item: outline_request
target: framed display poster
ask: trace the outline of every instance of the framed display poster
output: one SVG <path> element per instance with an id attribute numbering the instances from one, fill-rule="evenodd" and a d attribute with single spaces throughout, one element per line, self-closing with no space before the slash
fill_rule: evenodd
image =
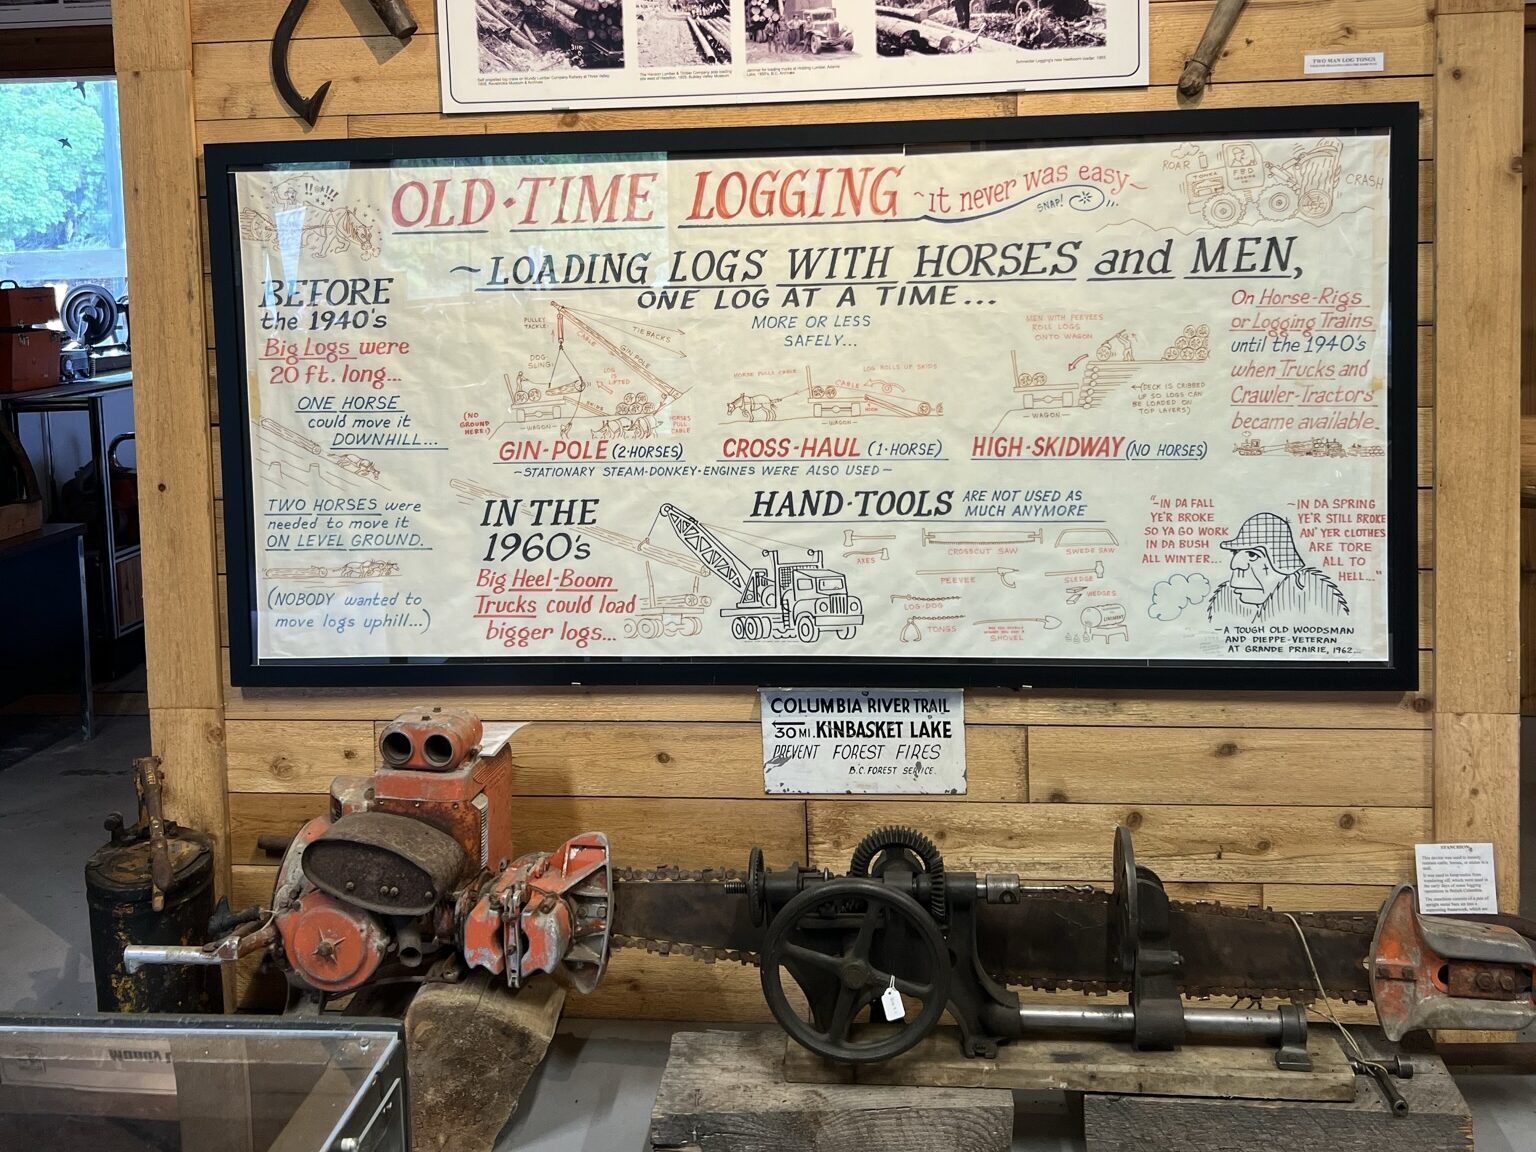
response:
<path id="1" fill-rule="evenodd" d="M 442 107 L 445 113 L 851 99 L 890 96 L 1144 85 L 1148 83 L 1148 0 L 790 0 L 438 0 L 439 68 Z"/>
<path id="2" fill-rule="evenodd" d="M 1415 462 L 1416 108 L 1379 105 L 1273 111 L 669 133 L 246 144 L 207 149 L 223 450 L 232 675 L 236 683 L 353 685 L 600 681 L 1385 689 L 1416 681 Z"/>

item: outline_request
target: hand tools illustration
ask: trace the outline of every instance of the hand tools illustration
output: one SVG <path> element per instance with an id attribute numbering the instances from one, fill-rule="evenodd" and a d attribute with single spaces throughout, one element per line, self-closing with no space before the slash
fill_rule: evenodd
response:
<path id="1" fill-rule="evenodd" d="M 1093 578 L 1103 579 L 1105 573 L 1105 569 L 1102 561 L 1096 561 L 1092 568 L 1073 570 L 1061 570 L 1048 572 L 1044 575 L 1051 577 L 1067 577 L 1088 579 Z"/>
<path id="2" fill-rule="evenodd" d="M 917 570 L 918 575 L 938 576 L 955 575 L 971 575 L 988 574 L 997 576 L 1006 588 L 1016 588 L 1014 578 L 1020 569 L 1004 567 L 991 567 L 989 568 L 928 570 Z"/>

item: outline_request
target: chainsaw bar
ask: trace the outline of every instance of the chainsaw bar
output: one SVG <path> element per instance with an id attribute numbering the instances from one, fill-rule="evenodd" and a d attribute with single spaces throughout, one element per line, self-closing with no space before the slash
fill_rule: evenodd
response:
<path id="1" fill-rule="evenodd" d="M 1284 999 L 1305 1003 L 1317 1000 L 1317 986 L 1297 929 L 1304 934 L 1323 985 L 1331 998 L 1368 1003 L 1370 994 L 1366 963 L 1376 923 L 1376 915 L 1336 912 L 1283 914 L 1263 909 L 1171 901 L 1170 935 L 1183 960 L 1178 986 L 1185 996 Z M 977 909 L 980 962 L 994 978 L 1011 985 L 1099 994 L 1128 990 L 1128 981 L 1111 959 L 1109 941 L 1112 912 L 1109 893 L 1093 888 L 1025 892 L 1016 904 L 981 904 Z M 612 947 L 683 956 L 706 963 L 729 961 L 756 966 L 763 928 L 751 924 L 747 899 L 730 882 L 741 883 L 735 869 L 684 870 L 661 868 L 652 870 L 616 869 Z"/>

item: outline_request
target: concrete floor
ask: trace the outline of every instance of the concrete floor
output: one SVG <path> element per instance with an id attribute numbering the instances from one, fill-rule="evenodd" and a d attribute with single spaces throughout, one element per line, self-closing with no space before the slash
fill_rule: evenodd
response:
<path id="1" fill-rule="evenodd" d="M 134 812 L 131 759 L 148 753 L 148 722 L 142 717 L 106 717 L 89 745 L 71 737 L 0 772 L 0 974 L 0 1011 L 91 1013 L 95 1006 L 82 868 L 87 857 L 107 839 L 101 823 L 109 811 Z M 643 1152 L 650 1107 L 661 1078 L 671 1033 L 687 1025 L 573 1021 L 563 1026 L 498 1147 L 506 1152 Z M 1536 1077 L 1470 1072 L 1457 1078 L 1474 1112 L 1477 1152 L 1536 1152 Z M 1067 1152 L 1083 1146 L 1060 1096 L 1021 1097 L 1013 1148 L 1030 1152 Z M 1536 841 L 1536 809 L 1525 797 L 1527 841 Z M 1536 876 L 1529 877 L 1524 890 L 1536 897 Z M 1534 850 L 1524 853 L 1528 868 L 1536 856 Z"/>

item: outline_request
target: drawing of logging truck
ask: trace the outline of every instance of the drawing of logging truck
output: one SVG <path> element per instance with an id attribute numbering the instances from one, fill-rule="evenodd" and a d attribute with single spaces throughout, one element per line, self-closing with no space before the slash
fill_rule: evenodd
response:
<path id="1" fill-rule="evenodd" d="M 1208 157 L 1202 152 L 1199 171 L 1190 172 L 1185 181 L 1190 213 L 1199 212 L 1210 226 L 1230 227 L 1243 221 L 1250 207 L 1256 206 L 1260 217 L 1274 222 L 1299 216 L 1309 220 L 1319 220 L 1331 212 L 1340 175 L 1341 141 L 1327 138 L 1278 165 L 1265 161 L 1254 143 L 1240 140 L 1221 145 L 1221 166 L 1208 168 Z"/>

